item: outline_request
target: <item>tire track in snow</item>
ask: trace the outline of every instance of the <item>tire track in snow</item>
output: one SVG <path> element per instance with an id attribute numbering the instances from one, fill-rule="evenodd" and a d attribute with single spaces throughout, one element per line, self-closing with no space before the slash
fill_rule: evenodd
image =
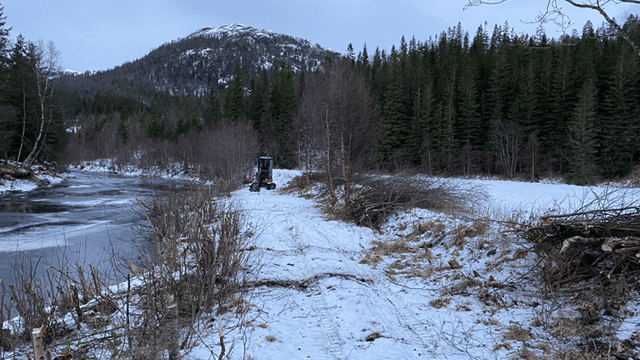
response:
<path id="1" fill-rule="evenodd" d="M 318 232 L 318 226 L 307 226 L 314 223 L 306 217 L 298 218 L 293 214 L 302 215 L 303 212 L 290 206 L 278 206 L 277 210 L 272 210 L 270 219 L 287 230 L 285 234 L 280 234 L 276 236 L 300 257 L 299 265 L 302 269 L 302 276 L 311 277 L 322 273 L 319 268 L 314 266 L 316 258 L 314 254 L 336 248 L 336 243 L 330 243 L 327 248 L 318 247 L 322 244 L 311 243 L 310 239 L 315 237 L 314 232 Z M 310 333 L 320 358 L 331 359 L 345 359 L 344 348 L 344 342 L 340 335 L 337 324 L 333 319 L 336 318 L 336 313 L 332 310 L 338 306 L 331 306 L 327 304 L 324 287 L 317 283 L 307 289 L 313 302 L 314 316 L 308 325 Z"/>
<path id="2" fill-rule="evenodd" d="M 389 281 L 385 274 L 375 274 L 381 271 L 368 268 L 366 276 L 353 262 L 347 262 L 354 270 L 349 272 L 361 278 L 367 278 L 373 281 L 366 283 L 372 293 L 379 297 L 381 301 L 375 303 L 386 308 L 389 312 L 389 318 L 395 318 L 402 330 L 401 334 L 393 334 L 397 340 L 405 339 L 415 348 L 405 351 L 407 358 L 424 359 L 425 352 L 429 351 L 429 339 L 434 338 L 429 333 L 428 326 L 418 319 L 409 306 L 399 295 L 390 288 Z M 368 299 L 369 302 L 374 303 L 374 299 Z"/>
<path id="3" fill-rule="evenodd" d="M 309 326 L 320 330 L 320 333 L 314 336 L 315 343 L 320 353 L 325 355 L 329 359 L 345 359 L 344 348 L 344 342 L 340 335 L 338 325 L 334 320 L 336 317 L 336 312 L 332 310 L 338 307 L 335 305 L 330 307 L 327 303 L 326 296 L 323 292 L 327 290 L 322 286 L 320 281 L 312 286 L 309 290 L 314 292 L 311 296 L 314 303 L 314 309 L 316 312 L 315 322 Z M 323 244 L 314 243 L 311 246 L 311 238 L 308 243 L 309 245 L 304 254 L 304 258 L 302 262 L 304 273 L 308 276 L 314 276 L 324 272 L 330 271 L 330 269 L 322 269 L 316 266 L 318 251 L 323 252 L 329 249 L 320 246 Z M 318 226 L 315 226 L 311 229 L 305 226 L 297 235 L 300 237 L 317 238 Z M 300 241 L 294 239 L 294 242 Z M 332 244 L 334 248 L 336 244 Z"/>
<path id="4" fill-rule="evenodd" d="M 381 270 L 375 270 L 367 266 L 360 266 L 350 259 L 346 258 L 340 263 L 344 273 L 354 276 L 361 279 L 369 279 L 373 281 L 367 283 L 368 288 L 381 299 L 381 303 L 390 313 L 390 318 L 395 318 L 403 330 L 403 334 L 393 334 L 399 340 L 403 338 L 409 341 L 411 345 L 415 346 L 415 351 L 405 351 L 406 358 L 414 358 L 423 359 L 422 355 L 430 350 L 428 347 L 429 341 L 427 340 L 434 337 L 429 334 L 428 326 L 418 319 L 411 311 L 409 305 L 395 292 L 391 290 L 389 281 L 385 274 L 380 274 Z M 332 244 L 336 244 L 325 231 L 318 229 L 319 236 L 320 236 Z M 353 252 L 338 248 L 333 251 L 349 254 L 353 254 Z M 374 306 L 372 298 L 367 300 Z"/>
<path id="5" fill-rule="evenodd" d="M 418 319 L 409 306 L 391 287 L 386 275 L 380 270 L 374 270 L 370 266 L 357 264 L 354 260 L 360 257 L 364 251 L 361 247 L 362 238 L 360 233 L 352 231 L 341 224 L 334 224 L 335 234 L 328 233 L 323 227 L 327 221 L 315 214 L 311 215 L 306 208 L 300 208 L 285 202 L 279 204 L 278 197 L 274 196 L 270 200 L 267 207 L 253 207 L 261 214 L 273 224 L 273 230 L 281 229 L 282 233 L 275 236 L 274 240 L 292 250 L 300 259 L 296 263 L 300 268 L 303 277 L 332 273 L 348 275 L 372 281 L 361 284 L 369 290 L 364 290 L 362 298 L 366 303 L 366 307 L 379 309 L 380 315 L 390 321 L 397 322 L 392 337 L 403 344 L 398 350 L 403 353 L 403 358 L 423 359 L 429 351 L 428 344 L 431 337 L 427 325 Z M 345 359 L 345 341 L 341 336 L 339 327 L 335 320 L 339 312 L 339 304 L 327 305 L 326 290 L 320 282 L 308 288 L 313 305 L 315 314 L 309 324 L 310 334 L 321 358 L 332 359 Z"/>
<path id="6" fill-rule="evenodd" d="M 344 343 L 337 329 L 338 329 L 337 324 L 331 319 L 335 318 L 330 307 L 327 305 L 325 296 L 323 293 L 323 287 L 319 285 L 315 285 L 312 291 L 317 291 L 317 294 L 312 294 L 311 296 L 314 302 L 314 309 L 316 312 L 317 323 L 309 326 L 314 326 L 320 330 L 320 336 L 315 336 L 316 347 L 321 351 L 320 354 L 326 354 L 328 359 L 344 359 L 346 358 L 343 351 L 344 347 Z"/>
<path id="7" fill-rule="evenodd" d="M 414 346 L 418 346 L 422 350 L 430 352 L 428 344 L 438 340 L 436 337 L 430 334 L 429 325 L 419 320 L 408 305 L 397 293 L 390 289 L 388 282 L 385 276 L 384 278 L 378 278 L 374 283 L 377 294 L 387 306 L 392 313 L 396 316 L 400 324 L 406 329 L 404 333 L 409 334 L 408 338 Z"/>

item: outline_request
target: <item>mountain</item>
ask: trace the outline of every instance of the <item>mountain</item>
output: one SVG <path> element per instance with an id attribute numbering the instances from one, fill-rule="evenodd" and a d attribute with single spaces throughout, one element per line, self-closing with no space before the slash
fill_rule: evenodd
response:
<path id="1" fill-rule="evenodd" d="M 213 28 L 203 28 L 183 38 L 179 38 L 161 45 L 142 58 L 122 65 L 110 70 L 79 75 L 68 73 L 59 78 L 61 85 L 84 96 L 91 96 L 97 92 L 106 90 L 121 94 L 142 90 L 154 92 L 166 91 L 175 96 L 200 96 L 207 93 L 212 88 L 217 88 L 227 83 L 237 63 L 241 64 L 244 71 L 250 74 L 261 67 L 269 69 L 276 63 L 283 62 L 290 66 L 297 72 L 309 72 L 317 69 L 321 62 L 328 57 L 334 60 L 340 57 L 340 54 L 300 38 L 238 24 L 234 24 Z"/>

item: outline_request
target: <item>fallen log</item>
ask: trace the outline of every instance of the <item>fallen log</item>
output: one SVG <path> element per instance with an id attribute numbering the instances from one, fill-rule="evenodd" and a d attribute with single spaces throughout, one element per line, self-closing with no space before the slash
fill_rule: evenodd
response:
<path id="1" fill-rule="evenodd" d="M 584 244 L 591 244 L 598 243 L 604 240 L 596 238 L 587 238 L 580 236 L 573 236 L 573 237 L 566 239 L 563 241 L 563 245 L 560 251 L 561 252 L 562 252 L 567 249 L 567 248 L 573 244 L 577 243 Z"/>
<path id="2" fill-rule="evenodd" d="M 640 239 L 632 237 L 627 237 L 622 239 L 618 238 L 611 238 L 606 240 L 601 246 L 602 250 L 607 252 L 611 252 L 619 248 L 623 248 L 622 251 L 628 251 L 632 248 L 636 248 L 640 247 Z"/>

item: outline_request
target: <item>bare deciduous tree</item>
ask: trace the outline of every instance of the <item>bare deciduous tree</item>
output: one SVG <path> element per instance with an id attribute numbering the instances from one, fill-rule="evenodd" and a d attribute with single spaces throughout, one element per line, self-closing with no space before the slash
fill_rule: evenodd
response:
<path id="1" fill-rule="evenodd" d="M 607 5 L 632 4 L 640 5 L 640 0 L 547 0 L 547 5 L 535 18 L 533 22 L 546 23 L 551 22 L 555 24 L 564 31 L 571 25 L 570 17 L 561 5 L 563 2 L 580 9 L 589 9 L 598 12 L 613 29 L 632 46 L 636 53 L 640 56 L 640 47 L 632 37 L 627 29 L 619 24 L 610 14 L 610 10 L 605 9 Z M 487 5 L 496 5 L 504 3 L 510 0 L 469 0 L 464 8 L 465 10 L 472 6 Z"/>
<path id="2" fill-rule="evenodd" d="M 306 172 L 324 167 L 330 179 L 332 174 L 341 174 L 344 185 L 343 201 L 347 202 L 351 194 L 352 177 L 354 173 L 371 166 L 375 163 L 377 142 L 380 131 L 380 122 L 375 102 L 366 85 L 364 78 L 347 63 L 325 64 L 324 71 L 309 77 L 296 119 L 295 128 L 301 143 L 299 147 L 303 153 L 300 157 L 305 159 Z"/>
<path id="3" fill-rule="evenodd" d="M 25 168 L 30 166 L 42 149 L 47 133 L 49 127 L 53 120 L 53 110 L 52 101 L 54 93 L 54 88 L 52 82 L 53 78 L 61 72 L 61 61 L 60 54 L 53 42 L 49 41 L 45 47 L 43 40 L 37 44 L 29 43 L 29 53 L 31 68 L 35 75 L 37 88 L 37 99 L 39 107 L 39 118 L 37 122 L 37 130 L 32 149 L 23 162 L 22 167 Z"/>
<path id="4" fill-rule="evenodd" d="M 522 145 L 522 136 L 521 131 L 515 123 L 512 122 L 494 121 L 494 129 L 492 133 L 492 140 L 499 160 L 507 177 L 512 178 L 515 174 L 520 157 L 520 153 Z"/>

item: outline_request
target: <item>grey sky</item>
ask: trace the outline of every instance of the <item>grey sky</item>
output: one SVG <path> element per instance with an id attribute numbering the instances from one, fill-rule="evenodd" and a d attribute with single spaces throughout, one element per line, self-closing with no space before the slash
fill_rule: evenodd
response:
<path id="1" fill-rule="evenodd" d="M 408 40 L 414 36 L 422 42 L 461 22 L 464 30 L 474 35 L 479 25 L 488 22 L 490 35 L 494 24 L 502 25 L 506 21 L 519 33 L 535 33 L 535 25 L 524 24 L 520 20 L 533 20 L 548 0 L 511 0 L 502 5 L 475 7 L 462 11 L 467 0 L 317 0 L 313 1 L 275 0 L 15 0 L 1 0 L 12 39 L 21 33 L 28 40 L 52 40 L 61 52 L 64 68 L 80 71 L 109 69 L 144 56 L 151 50 L 170 40 L 186 36 L 203 27 L 213 27 L 237 23 L 299 37 L 343 53 L 350 42 L 358 53 L 366 42 L 370 53 L 378 46 L 382 49 L 390 49 L 392 45 L 398 45 L 403 34 Z M 604 20 L 594 11 L 573 8 L 565 5 L 579 31 L 589 18 L 597 28 Z M 619 5 L 611 9 L 612 16 L 621 17 L 627 10 L 637 14 L 639 6 Z M 546 35 L 556 38 L 560 35 L 551 25 Z"/>

